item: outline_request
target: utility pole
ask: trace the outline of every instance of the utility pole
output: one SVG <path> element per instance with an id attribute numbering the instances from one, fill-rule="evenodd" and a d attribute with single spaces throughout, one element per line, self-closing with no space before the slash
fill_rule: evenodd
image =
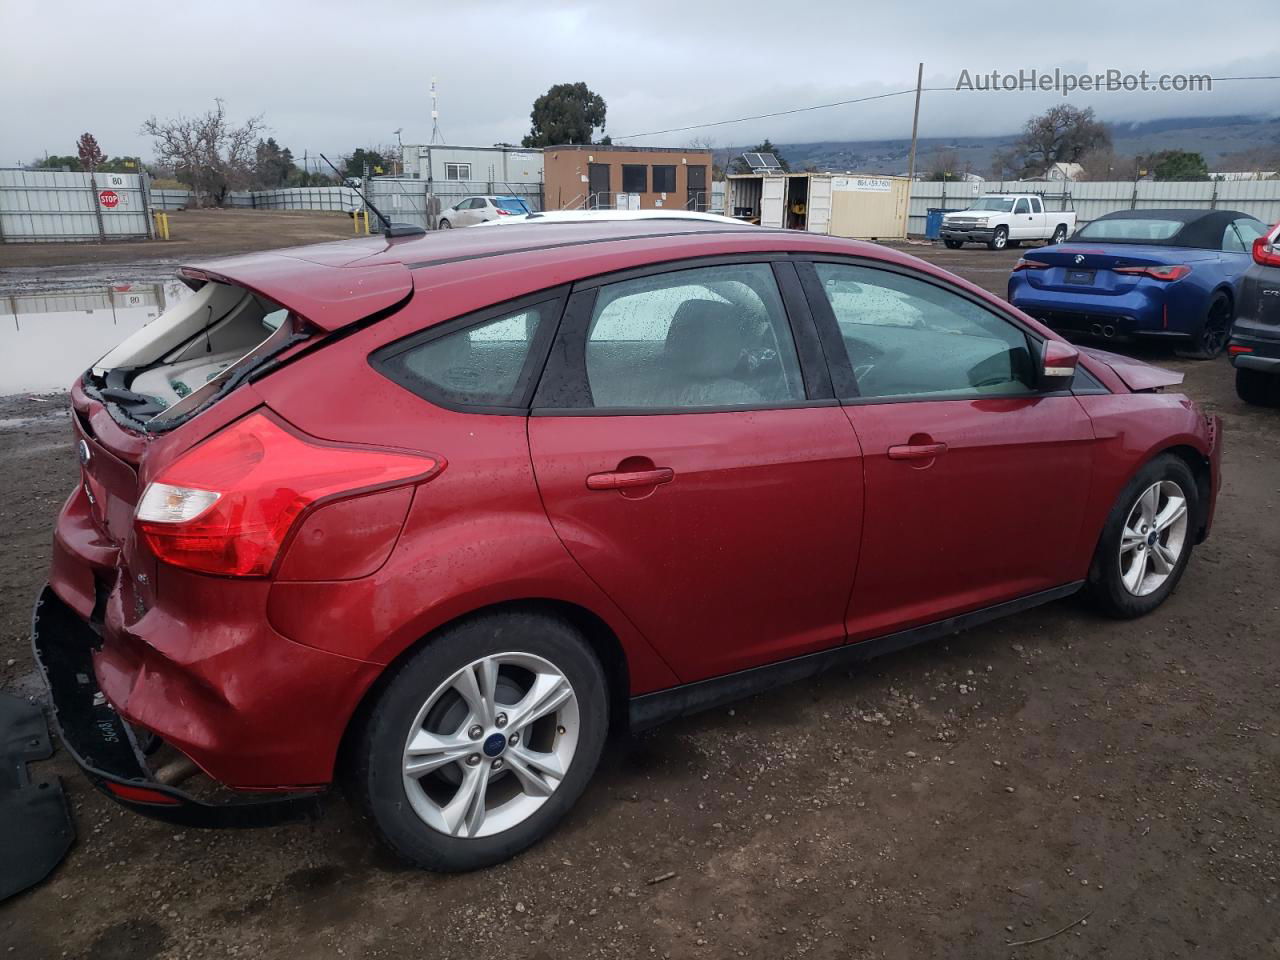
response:
<path id="1" fill-rule="evenodd" d="M 922 89 L 923 63 L 921 62 L 918 67 L 918 72 L 911 143 L 909 157 L 908 179 L 910 184 L 914 182 L 919 112 Z"/>

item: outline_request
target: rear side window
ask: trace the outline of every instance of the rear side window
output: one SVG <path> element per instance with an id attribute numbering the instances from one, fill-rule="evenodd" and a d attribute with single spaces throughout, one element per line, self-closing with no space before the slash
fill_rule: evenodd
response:
<path id="1" fill-rule="evenodd" d="M 495 198 L 495 205 L 499 208 L 507 211 L 513 214 L 525 214 L 530 212 L 528 208 L 522 200 L 515 198 L 505 197 Z"/>
<path id="2" fill-rule="evenodd" d="M 441 335 L 432 331 L 382 349 L 373 356 L 374 366 L 397 383 L 427 399 L 445 406 L 515 408 L 524 406 L 541 352 L 534 349 L 540 332 L 554 324 L 561 301 L 556 300 L 539 303 Z"/>
<path id="3" fill-rule="evenodd" d="M 768 264 L 742 264 L 684 270 L 615 283 L 600 288 L 586 336 L 585 362 L 588 385 L 595 408 L 652 408 L 763 407 L 806 399 L 797 352 L 772 270 Z"/>

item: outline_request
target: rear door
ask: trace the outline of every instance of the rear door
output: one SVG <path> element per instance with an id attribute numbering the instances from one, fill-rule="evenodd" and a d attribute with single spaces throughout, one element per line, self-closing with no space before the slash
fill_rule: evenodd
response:
<path id="1" fill-rule="evenodd" d="M 815 176 L 810 178 L 809 194 L 807 216 L 807 231 L 824 235 L 828 233 L 832 204 L 832 182 L 830 177 Z"/>
<path id="2" fill-rule="evenodd" d="M 866 515 L 859 571 L 847 614 L 851 640 L 881 635 L 1057 587 L 1085 576 L 1079 567 L 1081 527 L 1092 471 L 1094 436 L 1091 422 L 1072 393 L 1038 394 L 1032 369 L 1040 344 L 1013 321 L 956 288 L 907 272 L 851 263 L 801 264 L 816 319 L 833 362 L 833 382 L 860 440 L 864 459 Z"/>
<path id="3" fill-rule="evenodd" d="M 669 265 L 577 288 L 572 296 L 529 420 L 529 442 L 538 485 L 554 527 L 577 562 L 614 600 L 684 682 L 702 679 L 843 643 L 845 610 L 856 564 L 862 514 L 862 468 L 855 433 L 833 397 L 817 339 L 791 264 L 735 261 L 677 269 Z"/>

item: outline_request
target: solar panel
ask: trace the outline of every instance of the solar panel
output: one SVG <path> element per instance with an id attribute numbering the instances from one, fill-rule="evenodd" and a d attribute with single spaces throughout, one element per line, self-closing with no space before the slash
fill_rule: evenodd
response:
<path id="1" fill-rule="evenodd" d="M 742 155 L 744 160 L 753 172 L 758 173 L 762 172 L 766 173 L 781 170 L 781 164 L 773 153 L 759 153 L 749 152 Z"/>

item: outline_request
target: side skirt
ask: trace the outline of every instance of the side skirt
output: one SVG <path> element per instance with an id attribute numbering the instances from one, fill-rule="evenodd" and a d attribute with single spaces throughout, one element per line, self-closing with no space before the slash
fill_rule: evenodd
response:
<path id="1" fill-rule="evenodd" d="M 629 700 L 629 721 L 632 732 L 644 730 L 670 720 L 726 704 L 751 695 L 835 668 L 845 667 L 960 631 L 1072 595 L 1085 584 L 1080 580 L 1058 587 L 914 628 L 774 663 L 634 697 Z"/>

